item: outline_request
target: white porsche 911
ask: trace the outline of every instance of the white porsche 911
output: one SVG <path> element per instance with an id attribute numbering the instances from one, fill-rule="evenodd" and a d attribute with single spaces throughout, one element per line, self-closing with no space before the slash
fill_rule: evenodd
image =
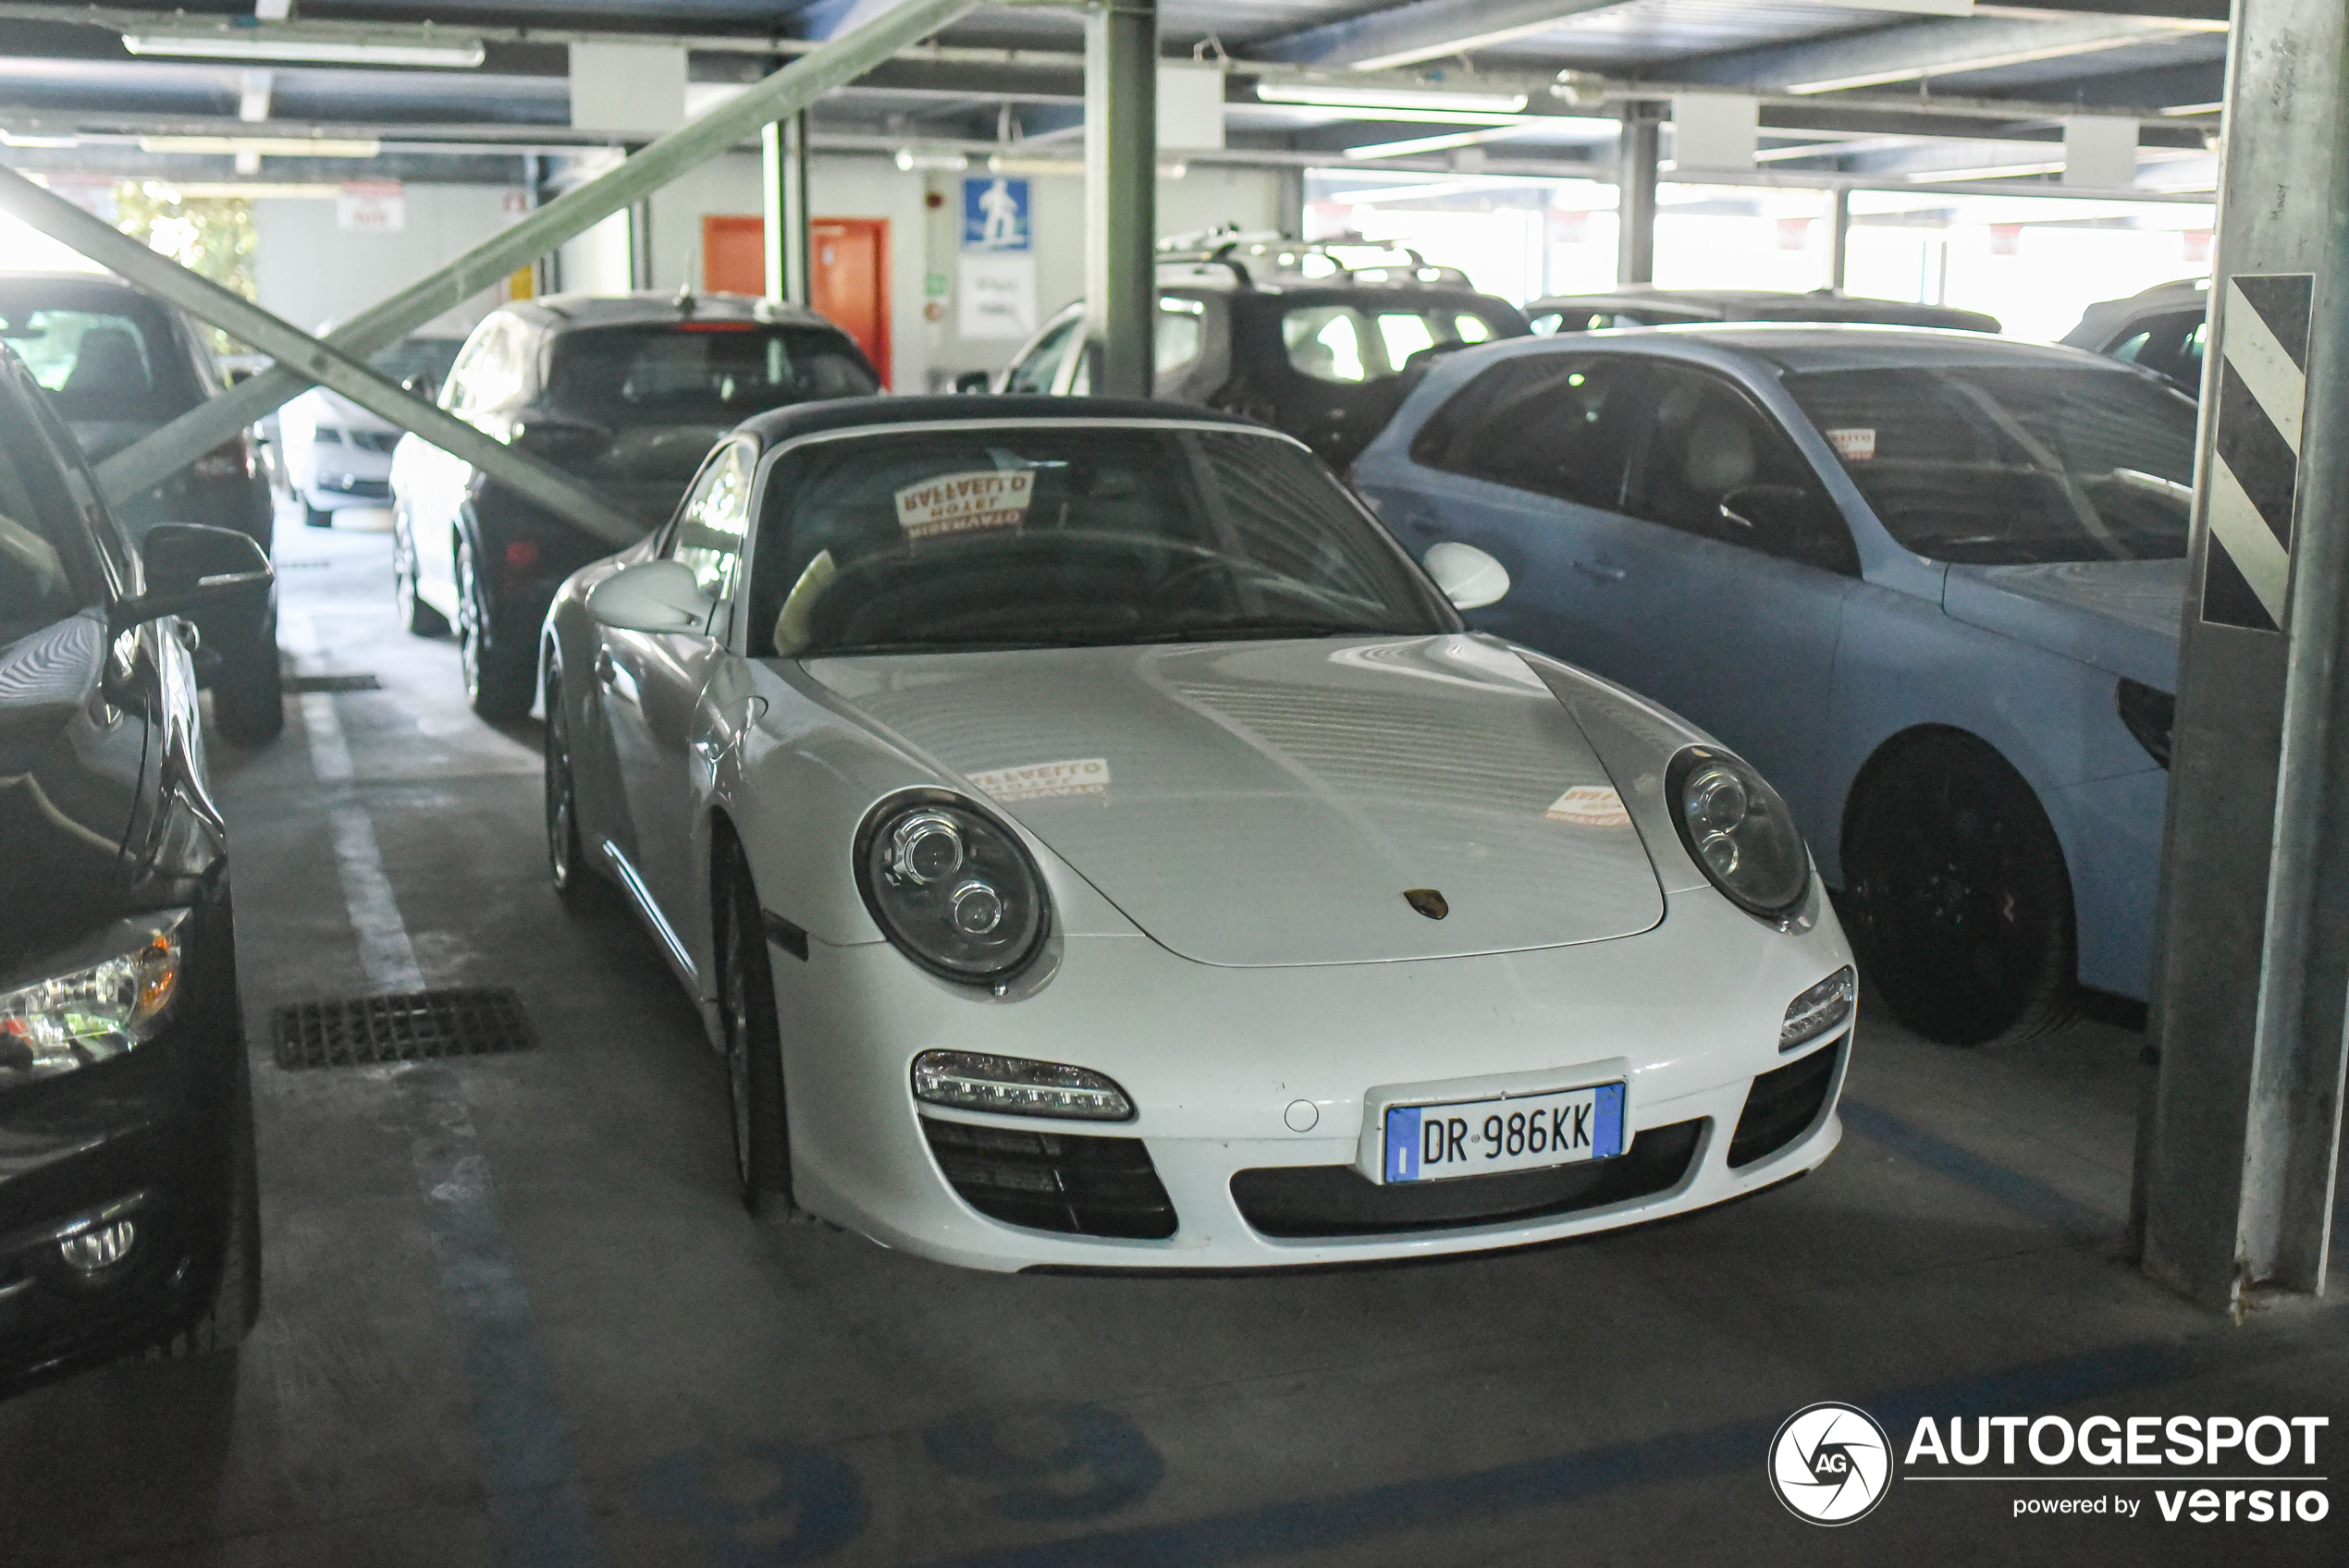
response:
<path id="1" fill-rule="evenodd" d="M 1507 591 L 1499 563 L 1462 545 L 1438 545 L 1423 571 L 1297 441 L 1257 426 L 1160 403 L 969 397 L 852 399 L 797 407 L 748 421 L 714 450 L 665 530 L 571 578 L 548 615 L 542 650 L 550 867 L 570 900 L 616 883 L 662 945 L 731 1064 L 736 1165 L 752 1211 L 792 1206 L 894 1247 L 978 1268 L 1299 1265 L 1494 1248 L 1622 1225 L 1711 1205 L 1809 1170 L 1830 1153 L 1857 996 L 1851 957 L 1781 801 L 1750 767 L 1668 714 L 1571 668 L 1464 630 L 1457 613 Z"/>

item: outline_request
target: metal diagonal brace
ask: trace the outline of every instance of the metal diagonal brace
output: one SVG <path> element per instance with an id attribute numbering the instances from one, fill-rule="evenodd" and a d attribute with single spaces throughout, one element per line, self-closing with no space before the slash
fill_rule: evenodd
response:
<path id="1" fill-rule="evenodd" d="M 363 359 L 707 160 L 756 137 L 764 125 L 793 113 L 974 8 L 978 0 L 907 0 L 855 31 L 799 58 L 722 105 L 648 144 L 610 172 L 574 189 L 340 326 L 325 339 L 346 357 Z M 102 463 L 97 470 L 101 489 L 111 504 L 145 492 L 302 391 L 314 377 L 283 362 L 200 406 Z"/>
<path id="2" fill-rule="evenodd" d="M 645 525 L 614 508 L 590 488 L 526 452 L 520 451 L 400 389 L 352 357 L 180 265 L 11 169 L 0 168 L 0 207 L 109 268 L 119 276 L 301 371 L 304 375 L 481 469 L 530 500 L 619 547 L 633 544 L 646 533 Z"/>

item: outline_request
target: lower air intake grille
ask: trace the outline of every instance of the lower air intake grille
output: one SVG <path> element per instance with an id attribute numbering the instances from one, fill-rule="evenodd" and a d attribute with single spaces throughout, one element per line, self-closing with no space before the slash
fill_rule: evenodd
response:
<path id="1" fill-rule="evenodd" d="M 535 1039 L 518 997 L 509 989 L 434 990 L 295 1004 L 277 1010 L 275 1060 L 286 1069 L 352 1065 L 498 1053 L 530 1048 Z"/>
<path id="2" fill-rule="evenodd" d="M 1241 1170 L 1232 1177 L 1231 1191 L 1243 1218 L 1259 1233 L 1278 1238 L 1314 1238 L 1433 1231 L 1558 1216 L 1652 1195 L 1678 1184 L 1700 1145 L 1705 1121 L 1698 1119 L 1639 1132 L 1628 1151 L 1616 1158 L 1540 1170 L 1397 1184 L 1373 1183 L 1350 1165 L 1261 1168 Z"/>
<path id="3" fill-rule="evenodd" d="M 1844 1047 L 1839 1043 L 1754 1077 L 1731 1140 L 1727 1161 L 1731 1170 L 1745 1167 L 1780 1150 L 1809 1130 L 1824 1109 Z"/>
<path id="4" fill-rule="evenodd" d="M 1134 1239 L 1163 1239 L 1176 1232 L 1176 1217 L 1140 1138 L 1027 1132 L 921 1117 L 922 1130 L 944 1176 L 962 1198 L 983 1215 L 1013 1224 L 1056 1232 Z"/>

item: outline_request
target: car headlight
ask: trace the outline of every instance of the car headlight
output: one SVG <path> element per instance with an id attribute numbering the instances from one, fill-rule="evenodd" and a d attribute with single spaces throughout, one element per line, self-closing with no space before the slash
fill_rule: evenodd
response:
<path id="1" fill-rule="evenodd" d="M 47 1078 L 126 1053 L 154 1035 L 167 1021 L 183 985 L 185 910 L 120 922 L 97 939 L 66 958 L 61 972 L 0 992 L 0 1084 Z"/>
<path id="2" fill-rule="evenodd" d="M 937 790 L 915 790 L 886 799 L 868 815 L 858 835 L 855 851 L 858 885 L 868 909 L 889 939 L 916 962 L 945 978 L 978 985 L 991 985 L 1018 972 L 1036 955 L 1047 933 L 1050 909 L 1040 876 L 1016 836 L 965 799 Z"/>
<path id="3" fill-rule="evenodd" d="M 913 1063 L 914 1092 L 919 1100 L 965 1109 L 1007 1114 L 1125 1121 L 1135 1115 L 1130 1099 L 1113 1080 L 1090 1070 L 1057 1063 L 967 1052 L 938 1050 L 922 1052 Z"/>
<path id="4" fill-rule="evenodd" d="M 1686 848 L 1712 882 L 1735 903 L 1759 916 L 1778 920 L 1793 913 L 1811 889 L 1807 851 L 1782 800 L 1750 765 L 1727 752 L 1697 745 L 1678 753 L 1666 772 L 1666 789 L 1677 828 Z"/>

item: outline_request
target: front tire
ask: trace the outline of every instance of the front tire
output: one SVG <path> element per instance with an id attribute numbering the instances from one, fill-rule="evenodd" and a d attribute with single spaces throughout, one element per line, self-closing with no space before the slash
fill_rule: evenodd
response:
<path id="1" fill-rule="evenodd" d="M 417 591 L 418 563 L 412 533 L 403 514 L 395 517 L 393 559 L 395 604 L 404 629 L 412 635 L 430 638 L 443 637 L 451 630 L 448 621 L 437 610 L 422 599 Z"/>
<path id="2" fill-rule="evenodd" d="M 234 1350 L 248 1334 L 258 1318 L 262 1300 L 261 1242 L 257 1170 L 249 1076 L 240 1065 L 234 1091 L 228 1188 L 218 1281 L 202 1317 L 152 1352 L 173 1360 Z"/>
<path id="3" fill-rule="evenodd" d="M 2029 786 L 1992 747 L 1973 736 L 1950 730 L 1925 736 L 1870 768 L 1849 820 L 1843 854 L 1850 929 L 1863 974 L 1903 1025 L 1939 1044 L 1968 1046 L 2028 1038 L 2058 1026 L 2069 1018 L 2074 995 L 2075 934 L 2072 894 L 2060 844 Z"/>
<path id="4" fill-rule="evenodd" d="M 550 664 L 544 693 L 547 718 L 544 729 L 544 804 L 550 880 L 565 906 L 576 913 L 599 901 L 607 884 L 588 868 L 580 834 L 566 713 L 559 667 Z"/>
<path id="5" fill-rule="evenodd" d="M 455 552 L 460 606 L 458 631 L 461 671 L 469 704 L 479 717 L 490 721 L 511 721 L 526 716 L 535 695 L 535 671 L 532 646 L 510 636 L 499 637 L 470 542 L 461 540 Z"/>
<path id="6" fill-rule="evenodd" d="M 721 965 L 719 1004 L 724 1031 L 733 1148 L 739 1193 L 745 1210 L 756 1218 L 791 1210 L 792 1195 L 788 1124 L 772 977 L 758 905 L 748 871 L 737 851 L 717 896 L 718 928 L 715 948 Z"/>

